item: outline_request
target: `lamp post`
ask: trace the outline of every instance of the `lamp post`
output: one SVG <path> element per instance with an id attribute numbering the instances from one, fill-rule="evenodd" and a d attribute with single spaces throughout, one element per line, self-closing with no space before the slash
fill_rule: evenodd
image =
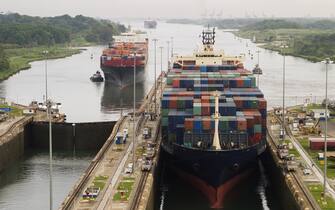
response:
<path id="1" fill-rule="evenodd" d="M 49 122 L 49 202 L 50 202 L 49 206 L 50 210 L 52 210 L 53 206 L 53 179 L 52 175 L 53 171 L 52 152 L 52 133 L 51 114 L 51 108 L 52 104 L 51 100 L 48 99 L 48 85 L 47 62 L 47 57 L 49 52 L 46 50 L 42 52 L 45 54 L 45 96 L 46 96 L 45 100 L 47 115 Z"/>
<path id="2" fill-rule="evenodd" d="M 280 48 L 281 46 L 283 57 L 283 99 L 282 104 L 283 108 L 282 117 L 282 139 L 284 143 L 285 137 L 285 78 L 286 80 L 285 76 L 286 66 L 285 53 L 285 49 L 289 48 L 288 47 L 287 45 L 281 45 Z"/>
<path id="3" fill-rule="evenodd" d="M 260 69 L 259 64 L 259 56 L 260 50 L 258 50 L 256 51 L 257 55 L 257 65 Z M 257 86 L 259 89 L 260 80 L 259 82 L 260 78 L 260 72 L 258 72 L 257 79 L 257 84 L 258 82 Z"/>
<path id="4" fill-rule="evenodd" d="M 163 66 L 163 48 L 162 46 L 158 47 L 160 48 L 160 61 L 161 65 L 160 68 L 161 66 L 160 79 L 160 98 L 162 98 L 162 84 L 163 78 L 162 80 Z"/>
<path id="5" fill-rule="evenodd" d="M 174 37 L 171 37 L 171 57 L 173 57 L 173 49 L 174 51 L 173 47 L 174 43 L 173 40 L 174 42 Z"/>
<path id="6" fill-rule="evenodd" d="M 134 173 L 135 169 L 135 138 L 136 134 L 135 127 L 135 119 L 136 99 L 136 53 L 134 53 L 134 68 L 133 75 L 134 79 L 133 92 L 134 90 L 133 97 L 133 139 L 132 137 L 133 145 L 132 149 L 133 155 L 133 160 L 132 169 L 132 173 Z"/>
<path id="7" fill-rule="evenodd" d="M 167 41 L 167 71 L 171 70 L 170 69 L 170 51 L 169 53 L 170 47 L 170 41 Z"/>
<path id="8" fill-rule="evenodd" d="M 153 39 L 154 43 L 154 93 L 155 91 L 154 96 L 154 109 L 155 117 L 157 113 L 156 108 L 156 94 L 157 96 L 156 91 L 157 91 L 156 80 L 157 80 L 156 75 L 157 66 L 156 63 L 156 44 L 158 40 L 159 39 L 154 38 L 156 39 Z"/>
<path id="9" fill-rule="evenodd" d="M 324 181 L 323 186 L 324 184 L 323 191 L 323 196 L 325 196 L 326 190 L 327 172 L 327 140 L 328 118 L 328 65 L 334 63 L 328 58 L 321 62 L 325 64 L 326 73 L 326 77 L 325 96 L 325 120 L 324 139 Z"/>

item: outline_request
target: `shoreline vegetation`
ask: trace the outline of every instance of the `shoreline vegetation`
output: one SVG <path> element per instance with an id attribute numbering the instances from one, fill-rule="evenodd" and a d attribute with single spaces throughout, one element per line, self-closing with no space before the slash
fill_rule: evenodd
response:
<path id="1" fill-rule="evenodd" d="M 15 48 L 4 50 L 8 57 L 9 63 L 9 68 L 4 70 L 0 71 L 0 81 L 6 80 L 11 76 L 16 74 L 23 70 L 31 69 L 31 62 L 44 60 L 47 59 L 56 59 L 63 58 L 71 56 L 75 54 L 78 54 L 83 50 L 81 49 L 65 47 L 55 46 L 52 47 L 43 47 L 21 48 Z M 47 57 L 43 52 L 45 50 L 49 51 Z"/>
<path id="2" fill-rule="evenodd" d="M 36 17 L 13 13 L 8 14 L 0 14 L 0 81 L 6 79 L 22 70 L 31 68 L 30 62 L 48 59 L 55 59 L 68 57 L 81 52 L 83 47 L 102 44 L 106 44 L 112 41 L 112 36 L 117 35 L 128 30 L 125 26 L 108 20 L 96 19 L 79 15 L 73 17 L 66 15 L 51 17 Z M 42 52 L 48 51 L 47 56 Z"/>
<path id="3" fill-rule="evenodd" d="M 195 24 L 200 24 L 206 26 L 214 26 L 220 29 L 239 29 L 234 34 L 239 37 L 249 39 L 258 44 L 260 47 L 278 52 L 282 55 L 282 48 L 279 47 L 283 44 L 289 46 L 285 50 L 285 54 L 306 59 L 313 62 L 319 62 L 327 58 L 335 60 L 335 19 L 327 18 L 287 18 L 275 19 L 253 18 L 238 18 L 234 19 L 208 19 L 192 20 L 188 19 L 176 20 L 169 20 L 170 23 Z"/>

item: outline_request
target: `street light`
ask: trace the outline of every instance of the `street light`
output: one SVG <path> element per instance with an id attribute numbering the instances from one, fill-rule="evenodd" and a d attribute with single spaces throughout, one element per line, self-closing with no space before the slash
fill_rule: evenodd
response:
<path id="1" fill-rule="evenodd" d="M 156 94 L 157 96 L 156 91 L 157 90 L 156 83 L 156 67 L 157 69 L 156 62 L 156 44 L 158 40 L 159 39 L 154 38 L 156 39 L 153 39 L 154 43 L 154 72 L 155 70 L 154 75 L 154 81 L 155 79 L 154 84 L 154 102 L 155 116 L 157 115 L 156 110 Z"/>
<path id="2" fill-rule="evenodd" d="M 134 68 L 133 75 L 134 79 L 133 92 L 134 90 L 133 97 L 133 139 L 132 137 L 133 145 L 132 149 L 133 155 L 133 160 L 132 169 L 132 173 L 134 173 L 135 169 L 135 138 L 136 134 L 135 127 L 135 119 L 136 99 L 136 51 L 134 54 Z"/>
<path id="3" fill-rule="evenodd" d="M 287 45 L 281 45 L 280 48 L 281 46 L 283 57 L 283 102 L 282 107 L 283 105 L 282 120 L 282 139 L 284 143 L 285 137 L 285 74 L 286 68 L 285 70 L 286 65 L 285 54 L 285 49 L 289 48 L 288 47 Z"/>
<path id="4" fill-rule="evenodd" d="M 169 53 L 170 47 L 170 41 L 167 41 L 167 71 L 171 70 L 170 69 L 170 51 Z"/>
<path id="5" fill-rule="evenodd" d="M 324 139 L 324 183 L 323 196 L 325 196 L 326 190 L 327 171 L 327 140 L 328 118 L 328 65 L 334 63 L 328 58 L 327 58 L 323 61 L 321 62 L 325 64 L 326 74 L 326 79 L 325 96 L 325 105 L 326 103 L 325 112 L 325 122 Z"/>
<path id="6" fill-rule="evenodd" d="M 50 210 L 52 210 L 53 206 L 53 186 L 52 175 L 53 171 L 52 152 L 52 133 L 51 114 L 51 108 L 52 104 L 51 100 L 48 99 L 48 82 L 47 75 L 48 77 L 47 70 L 47 57 L 49 52 L 47 50 L 43 51 L 43 53 L 45 56 L 45 92 L 46 90 L 45 97 L 46 95 L 45 102 L 47 110 L 47 115 L 49 122 L 49 197 L 50 207 L 49 205 Z"/>
<path id="7" fill-rule="evenodd" d="M 163 55 L 162 57 L 163 53 L 163 47 L 162 46 L 158 47 L 160 48 L 160 56 L 161 54 L 160 61 L 161 65 L 160 80 L 160 98 L 162 98 L 162 80 L 163 66 Z"/>
<path id="8" fill-rule="evenodd" d="M 171 57 L 173 57 L 173 47 L 174 43 L 173 40 L 174 42 L 174 37 L 171 37 Z"/>
<path id="9" fill-rule="evenodd" d="M 257 55 L 257 65 L 260 69 L 259 64 L 259 58 L 260 50 L 258 50 L 256 51 Z M 257 81 L 258 85 L 257 83 L 257 86 L 259 89 L 260 80 L 259 82 L 260 78 L 260 73 L 262 72 L 258 72 Z"/>

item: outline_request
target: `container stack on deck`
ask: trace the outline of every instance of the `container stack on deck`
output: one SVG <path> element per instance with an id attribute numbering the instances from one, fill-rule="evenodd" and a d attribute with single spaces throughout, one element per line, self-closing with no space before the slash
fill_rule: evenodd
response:
<path id="1" fill-rule="evenodd" d="M 219 111 L 220 115 L 219 124 L 220 143 L 223 148 L 231 145 L 245 144 L 250 146 L 259 142 L 266 134 L 266 102 L 261 91 L 256 86 L 255 78 L 250 71 L 243 69 L 238 69 L 234 66 L 227 65 L 223 66 L 196 66 L 190 65 L 172 69 L 167 75 L 167 86 L 163 93 L 162 104 L 162 132 L 164 139 L 171 143 L 175 143 L 189 147 L 198 147 L 197 142 L 202 141 L 209 148 L 212 144 L 212 136 L 214 133 L 215 121 L 213 116 L 215 112 L 215 98 L 213 95 L 215 91 L 219 91 L 220 95 L 219 100 Z M 193 136 L 190 141 L 185 134 Z"/>

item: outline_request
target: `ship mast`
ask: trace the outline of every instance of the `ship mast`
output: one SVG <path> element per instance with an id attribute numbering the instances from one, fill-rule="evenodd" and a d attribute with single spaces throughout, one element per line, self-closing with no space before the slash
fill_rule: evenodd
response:
<path id="1" fill-rule="evenodd" d="M 208 25 L 208 29 L 207 30 L 203 30 L 202 35 L 202 43 L 204 47 L 204 51 L 207 52 L 212 52 L 213 50 L 213 46 L 215 43 L 215 28 L 212 29 L 214 30 L 210 30 Z"/>
<path id="2" fill-rule="evenodd" d="M 219 121 L 220 117 L 219 110 L 219 97 L 220 95 L 218 91 L 215 91 L 213 95 L 214 95 L 215 99 L 215 112 L 214 116 L 215 124 L 215 130 L 213 142 L 213 145 L 212 145 L 215 150 L 221 150 L 221 147 L 220 142 L 218 129 L 219 127 Z"/>

